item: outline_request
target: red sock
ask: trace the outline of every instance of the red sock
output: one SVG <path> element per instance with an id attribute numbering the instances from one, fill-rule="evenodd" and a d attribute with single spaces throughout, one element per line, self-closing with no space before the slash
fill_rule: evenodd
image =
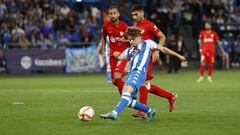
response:
<path id="1" fill-rule="evenodd" d="M 209 64 L 208 67 L 208 76 L 212 76 L 213 70 L 213 64 Z"/>
<path id="2" fill-rule="evenodd" d="M 124 81 L 122 78 L 117 78 L 119 79 L 115 79 L 115 84 L 118 88 L 119 94 L 121 95 L 122 94 L 122 90 L 125 82 Z"/>
<path id="3" fill-rule="evenodd" d="M 200 65 L 200 75 L 203 76 L 204 76 L 204 66 Z"/>
<path id="4" fill-rule="evenodd" d="M 172 93 L 167 91 L 163 89 L 158 87 L 159 86 L 153 85 L 151 85 L 151 87 L 149 91 L 149 92 L 162 97 L 169 99 L 173 97 L 173 94 Z"/>
<path id="5" fill-rule="evenodd" d="M 144 104 L 147 104 L 148 95 L 148 91 L 146 87 L 145 86 L 141 86 L 139 90 L 140 96 L 140 102 Z"/>

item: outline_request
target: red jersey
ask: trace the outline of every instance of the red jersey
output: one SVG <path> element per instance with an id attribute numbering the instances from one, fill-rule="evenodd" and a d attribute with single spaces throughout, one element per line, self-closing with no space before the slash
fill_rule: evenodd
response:
<path id="1" fill-rule="evenodd" d="M 116 38 L 120 38 L 124 39 L 126 38 L 125 34 L 124 34 L 128 27 L 128 25 L 122 21 L 120 19 L 119 22 L 118 26 L 112 25 L 114 24 L 110 21 L 109 21 L 105 23 L 104 23 L 102 31 L 102 38 L 106 39 L 107 34 L 108 35 L 110 43 L 110 56 L 113 56 L 113 54 L 116 50 L 117 51 L 121 53 L 130 46 L 128 45 L 130 44 L 122 43 L 117 41 Z"/>
<path id="2" fill-rule="evenodd" d="M 148 40 L 149 39 L 153 40 L 153 37 L 157 35 L 157 34 L 160 30 L 156 27 L 156 25 L 149 21 L 145 18 L 144 19 L 142 22 L 138 23 L 135 22 L 134 25 L 135 26 L 140 28 L 144 30 L 142 33 L 142 37 L 144 40 Z"/>
<path id="3" fill-rule="evenodd" d="M 213 31 L 209 32 L 209 33 L 205 30 L 203 31 L 201 31 L 199 37 L 200 41 L 201 39 L 202 45 L 202 51 L 203 53 L 208 52 L 214 52 L 215 50 L 215 45 L 218 39 L 219 38 L 217 33 Z"/>

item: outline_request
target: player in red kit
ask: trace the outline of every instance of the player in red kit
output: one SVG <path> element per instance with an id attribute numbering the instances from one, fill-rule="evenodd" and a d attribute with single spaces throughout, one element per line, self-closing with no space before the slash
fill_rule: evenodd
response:
<path id="1" fill-rule="evenodd" d="M 106 39 L 107 35 L 109 37 L 110 47 L 110 60 L 111 72 L 111 76 L 114 86 L 115 84 L 118 88 L 119 93 L 121 96 L 121 93 L 124 83 L 122 76 L 124 76 L 125 72 L 124 70 L 126 65 L 128 61 L 126 60 L 117 60 L 113 55 L 115 51 L 122 53 L 125 49 L 129 47 L 129 44 L 120 42 L 118 41 L 126 38 L 124 34 L 128 27 L 128 25 L 119 19 L 120 14 L 117 6 L 112 5 L 112 6 L 109 7 L 109 11 L 110 21 L 106 22 L 103 24 L 102 33 L 102 45 L 103 55 L 105 55 L 105 51 Z"/>
<path id="2" fill-rule="evenodd" d="M 200 66 L 200 76 L 196 83 L 201 83 L 204 78 L 204 69 L 207 62 L 208 64 L 208 76 L 207 80 L 211 83 L 213 82 L 212 77 L 213 70 L 213 66 L 215 62 L 215 44 L 220 41 L 217 39 L 219 39 L 218 35 L 215 31 L 211 30 L 212 27 L 210 23 L 206 22 L 205 25 L 205 30 L 201 31 L 199 37 L 198 41 L 199 45 L 199 49 L 201 57 Z M 223 54 L 223 52 L 224 52 L 220 44 L 218 43 L 219 46 Z"/>
<path id="3" fill-rule="evenodd" d="M 147 104 L 147 100 L 148 92 L 149 92 L 162 97 L 168 99 L 169 105 L 169 111 L 171 112 L 174 108 L 175 100 L 177 96 L 176 94 L 169 92 L 155 85 L 149 83 L 151 79 L 152 81 L 153 77 L 151 72 L 153 63 L 159 60 L 159 51 L 154 51 L 156 52 L 153 52 L 151 59 L 149 63 L 147 74 L 147 79 L 144 86 L 141 87 L 139 91 L 140 95 L 140 102 L 144 104 Z M 165 36 L 153 23 L 144 18 L 144 12 L 143 7 L 139 5 L 136 5 L 132 7 L 131 14 L 134 21 L 134 26 L 136 26 L 142 29 L 143 29 L 142 36 L 143 39 L 145 40 L 149 39 L 153 40 L 154 35 L 155 36 L 159 38 L 159 45 L 162 46 L 164 45 L 166 37 Z M 134 117 L 146 117 L 146 113 L 140 111 L 133 114 Z"/>

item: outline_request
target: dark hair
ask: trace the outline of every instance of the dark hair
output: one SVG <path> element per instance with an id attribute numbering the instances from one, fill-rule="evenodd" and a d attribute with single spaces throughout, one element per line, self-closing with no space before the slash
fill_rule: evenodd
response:
<path id="1" fill-rule="evenodd" d="M 117 9 L 119 12 L 119 7 L 116 5 L 110 5 L 108 9 L 110 10 L 111 9 Z"/>
<path id="2" fill-rule="evenodd" d="M 131 12 L 136 11 L 144 11 L 143 7 L 141 5 L 137 4 L 136 4 L 132 6 L 131 11 Z"/>
<path id="3" fill-rule="evenodd" d="M 128 28 L 125 33 L 127 36 L 136 37 L 140 35 L 141 35 L 142 29 L 139 28 L 135 26 L 132 26 L 128 27 Z"/>

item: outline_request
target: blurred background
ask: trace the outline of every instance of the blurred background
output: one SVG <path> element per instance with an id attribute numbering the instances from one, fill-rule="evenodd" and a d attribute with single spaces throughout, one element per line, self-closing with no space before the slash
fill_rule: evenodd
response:
<path id="1" fill-rule="evenodd" d="M 204 22 L 211 22 L 213 28 L 219 35 L 222 47 L 228 56 L 221 57 L 220 48 L 217 48 L 215 68 L 220 70 L 239 69 L 240 55 L 240 0 L 0 0 L 0 72 L 7 73 L 54 73 L 101 72 L 105 72 L 106 67 L 104 59 L 99 55 L 97 50 L 101 40 L 101 30 L 103 22 L 109 20 L 107 8 L 111 4 L 115 4 L 119 5 L 121 13 L 120 19 L 126 22 L 127 24 L 132 25 L 132 20 L 130 14 L 131 6 L 136 3 L 141 4 L 145 10 L 145 17 L 155 23 L 167 37 L 166 46 L 186 56 L 189 61 L 188 65 L 183 65 L 179 62 L 173 66 L 171 62 L 171 58 L 160 53 L 161 61 L 153 67 L 156 70 L 164 70 L 169 73 L 176 72 L 181 68 L 190 69 L 198 69 L 200 56 L 197 40 L 200 31 L 203 30 Z"/>

